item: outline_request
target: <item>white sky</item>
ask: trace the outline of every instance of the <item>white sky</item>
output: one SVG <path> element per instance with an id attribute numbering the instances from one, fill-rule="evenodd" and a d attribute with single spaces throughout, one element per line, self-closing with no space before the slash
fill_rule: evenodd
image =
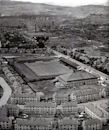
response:
<path id="1" fill-rule="evenodd" d="M 106 5 L 108 1 L 109 0 L 13 0 L 16 1 L 22 1 L 26 2 L 27 1 L 37 3 L 43 3 L 52 4 L 66 6 L 74 6 L 87 5 L 91 5 L 89 4 L 93 5 L 91 4 L 98 5 Z"/>

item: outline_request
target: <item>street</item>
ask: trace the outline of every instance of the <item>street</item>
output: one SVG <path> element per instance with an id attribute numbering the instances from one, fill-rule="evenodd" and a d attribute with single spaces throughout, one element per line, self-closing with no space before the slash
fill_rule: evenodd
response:
<path id="1" fill-rule="evenodd" d="M 12 91 L 10 87 L 2 77 L 0 77 L 0 85 L 3 89 L 3 95 L 0 100 L 0 107 L 6 104 L 8 100 L 11 95 Z"/>

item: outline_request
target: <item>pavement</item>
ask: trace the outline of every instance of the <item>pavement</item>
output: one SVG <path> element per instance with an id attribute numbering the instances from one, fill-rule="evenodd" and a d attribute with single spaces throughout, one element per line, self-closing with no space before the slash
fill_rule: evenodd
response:
<path id="1" fill-rule="evenodd" d="M 5 80 L 1 77 L 0 78 L 0 85 L 3 89 L 3 95 L 0 100 L 0 107 L 1 107 L 6 104 L 11 95 L 12 91 L 10 87 Z"/>

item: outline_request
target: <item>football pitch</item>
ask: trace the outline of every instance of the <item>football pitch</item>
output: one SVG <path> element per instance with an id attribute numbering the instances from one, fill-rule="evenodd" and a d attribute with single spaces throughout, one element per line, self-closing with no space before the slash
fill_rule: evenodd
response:
<path id="1" fill-rule="evenodd" d="M 55 78 L 57 76 L 68 73 L 71 71 L 68 67 L 64 65 L 57 60 L 43 61 L 42 60 L 40 61 L 31 62 L 17 63 L 14 65 L 18 73 L 20 73 L 21 76 L 26 79 L 26 81 L 30 82 L 31 81 L 36 81 L 42 79 L 46 79 Z"/>

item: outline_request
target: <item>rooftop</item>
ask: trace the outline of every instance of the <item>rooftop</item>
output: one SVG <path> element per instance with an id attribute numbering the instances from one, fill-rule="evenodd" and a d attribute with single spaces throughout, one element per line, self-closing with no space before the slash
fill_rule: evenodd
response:
<path id="1" fill-rule="evenodd" d="M 90 103 L 85 107 L 87 108 L 91 111 L 97 116 L 101 118 L 104 118 L 104 113 L 101 111 L 103 110 L 101 110 L 96 106 L 93 105 L 95 104 Z"/>
<path id="2" fill-rule="evenodd" d="M 99 91 L 99 90 L 95 88 L 88 88 L 86 89 L 78 90 L 74 90 L 72 93 L 77 96 L 78 96 L 91 95 L 92 93 L 92 95 L 100 92 Z"/>
<path id="3" fill-rule="evenodd" d="M 96 124 L 101 123 L 98 119 L 88 119 L 83 121 L 84 125 L 91 125 L 92 123 L 92 125 Z"/>
<path id="4" fill-rule="evenodd" d="M 16 123 L 19 125 L 24 125 L 22 126 L 26 125 L 37 126 L 42 126 L 49 127 L 47 126 L 51 125 L 51 121 L 44 119 L 33 119 L 35 120 L 29 119 L 31 120 L 25 119 L 16 119 Z"/>
<path id="5" fill-rule="evenodd" d="M 97 78 L 97 77 L 87 72 L 83 71 L 76 71 L 78 72 L 73 72 L 59 76 L 59 78 L 66 82 L 76 81 L 80 80 L 84 80 Z"/>
<path id="6" fill-rule="evenodd" d="M 6 104 L 7 109 L 8 108 L 18 109 L 20 108 L 16 105 L 12 104 Z"/>
<path id="7" fill-rule="evenodd" d="M 50 56 L 39 56 L 41 57 L 37 56 L 31 56 L 25 57 L 26 56 L 22 57 L 17 57 L 16 60 L 18 62 L 24 62 L 22 63 L 26 62 L 30 62 L 41 61 L 49 61 L 55 59 L 54 57 Z"/>
<path id="8" fill-rule="evenodd" d="M 63 57 L 60 58 L 61 61 L 66 63 L 73 67 L 73 68 L 77 68 L 76 69 L 80 66 L 74 62 L 71 61 Z"/>
<path id="9" fill-rule="evenodd" d="M 77 103 L 75 102 L 68 102 L 60 104 L 63 106 L 61 107 L 77 107 Z"/>
<path id="10" fill-rule="evenodd" d="M 56 108 L 56 104 L 55 103 L 47 102 L 30 102 L 32 103 L 28 103 L 24 106 L 27 107 L 47 107 Z"/>
<path id="11" fill-rule="evenodd" d="M 30 83 L 29 84 L 34 91 L 39 92 L 43 92 L 44 94 L 44 96 L 48 96 L 53 94 L 56 90 L 56 88 L 54 84 L 53 85 L 52 81 L 48 80 L 41 80 L 43 81 L 39 81 Z"/>
<path id="12" fill-rule="evenodd" d="M 5 116 L 7 117 L 3 116 L 0 116 L 0 122 L 9 122 L 12 121 L 8 118 L 10 117 Z"/>
<path id="13" fill-rule="evenodd" d="M 37 95 L 33 94 L 23 93 L 15 93 L 10 96 L 13 98 L 37 98 Z"/>
<path id="14" fill-rule="evenodd" d="M 7 115 L 7 110 L 6 106 L 2 106 L 0 109 L 0 117 L 8 116 Z"/>
<path id="15" fill-rule="evenodd" d="M 79 122 L 75 119 L 63 119 L 58 123 L 61 125 L 77 125 L 78 123 Z"/>

